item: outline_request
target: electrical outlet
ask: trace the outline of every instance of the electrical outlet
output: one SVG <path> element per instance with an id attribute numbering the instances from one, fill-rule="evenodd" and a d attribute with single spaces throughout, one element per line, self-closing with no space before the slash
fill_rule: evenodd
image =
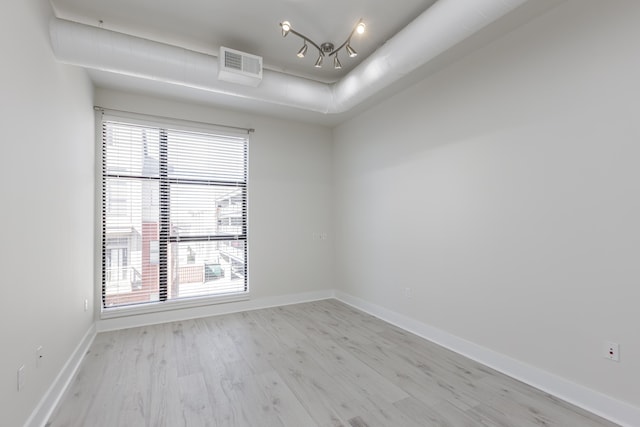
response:
<path id="1" fill-rule="evenodd" d="M 85 299 L 84 302 L 84 310 L 85 312 L 88 311 L 88 299 Z"/>
<path id="2" fill-rule="evenodd" d="M 37 369 L 38 368 L 41 366 L 43 357 L 44 357 L 43 351 L 43 347 L 42 346 L 38 346 L 36 349 L 36 361 L 35 365 Z"/>
<path id="3" fill-rule="evenodd" d="M 21 391 L 24 387 L 25 377 L 25 365 L 23 365 L 18 369 L 17 374 L 17 391 Z"/>
<path id="4" fill-rule="evenodd" d="M 410 297 L 411 299 L 412 292 L 411 288 L 408 287 L 404 289 L 403 293 L 405 298 L 409 299 Z"/>
<path id="5" fill-rule="evenodd" d="M 617 362 L 619 362 L 620 353 L 619 344 L 617 343 L 606 341 L 604 344 L 604 352 L 603 356 L 608 359 Z"/>

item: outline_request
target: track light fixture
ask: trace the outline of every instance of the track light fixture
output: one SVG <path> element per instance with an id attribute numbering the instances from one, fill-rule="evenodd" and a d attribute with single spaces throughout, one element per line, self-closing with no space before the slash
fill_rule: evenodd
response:
<path id="1" fill-rule="evenodd" d="M 289 21 L 284 21 L 280 23 L 282 31 L 282 36 L 285 37 L 290 33 L 302 38 L 304 43 L 296 55 L 300 58 L 304 58 L 308 48 L 307 42 L 308 43 L 314 46 L 318 51 L 319 56 L 314 65 L 317 68 L 321 68 L 324 56 L 330 56 L 334 55 L 334 62 L 333 60 L 334 69 L 341 69 L 342 65 L 338 58 L 338 52 L 343 48 L 345 48 L 347 55 L 352 58 L 357 57 L 357 52 L 350 45 L 351 39 L 354 34 L 362 34 L 365 32 L 366 26 L 361 19 L 354 27 L 347 38 L 338 48 L 334 48 L 334 43 L 326 42 L 319 45 L 303 34 L 294 30 Z"/>

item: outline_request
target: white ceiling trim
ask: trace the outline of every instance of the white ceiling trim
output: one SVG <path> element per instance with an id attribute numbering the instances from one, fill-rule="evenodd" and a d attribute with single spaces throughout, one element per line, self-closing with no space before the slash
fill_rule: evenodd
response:
<path id="1" fill-rule="evenodd" d="M 263 79 L 259 87 L 247 87 L 218 80 L 218 59 L 213 56 L 162 43 L 53 17 L 50 23 L 50 35 L 55 56 L 59 61 L 88 68 L 174 84 L 222 94 L 326 114 L 335 114 L 347 112 L 379 91 L 404 77 L 440 54 L 521 5 L 528 0 L 439 0 L 338 82 L 327 84 L 271 70 L 263 70 Z"/>

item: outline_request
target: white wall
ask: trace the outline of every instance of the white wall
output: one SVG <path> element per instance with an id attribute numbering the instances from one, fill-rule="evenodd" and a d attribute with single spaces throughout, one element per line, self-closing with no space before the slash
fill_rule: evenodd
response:
<path id="1" fill-rule="evenodd" d="M 342 291 L 587 387 L 640 407 L 640 343 L 639 336 L 640 314 L 640 59 L 640 1 L 571 0 L 335 129 L 334 133 L 336 269 L 336 281 Z M 604 339 L 620 343 L 621 363 L 606 361 L 601 354 Z M 412 298 L 404 299 L 402 289 L 412 287 Z"/>
<path id="2" fill-rule="evenodd" d="M 0 425 L 22 426 L 93 323 L 91 310 L 84 312 L 84 298 L 93 298 L 94 178 L 94 131 L 92 107 L 92 86 L 83 71 L 58 64 L 51 53 L 47 28 L 51 12 L 48 0 L 0 2 L 0 51 L 3 57 L 0 72 L 0 222 L 2 229 L 0 264 L 2 296 L 0 302 Z M 17 393 L 17 368 L 25 364 L 25 388 Z M 38 345 L 43 345 L 44 357 L 40 366 L 36 369 L 35 352 Z"/>
<path id="3" fill-rule="evenodd" d="M 256 129 L 250 136 L 249 155 L 249 284 L 252 299 L 263 299 L 292 294 L 299 294 L 331 289 L 333 281 L 333 257 L 331 240 L 312 240 L 313 232 L 332 232 L 331 208 L 332 138 L 331 130 L 327 127 L 271 118 L 209 107 L 106 89 L 96 89 L 96 103 L 101 107 L 210 123 Z M 195 316 L 216 312 L 221 307 L 210 307 L 188 312 Z M 103 328 L 119 327 L 123 321 L 105 321 Z M 234 305 L 226 305 L 223 310 L 232 310 Z M 158 316 L 145 316 L 150 322 Z M 235 304 L 243 309 L 247 304 Z"/>

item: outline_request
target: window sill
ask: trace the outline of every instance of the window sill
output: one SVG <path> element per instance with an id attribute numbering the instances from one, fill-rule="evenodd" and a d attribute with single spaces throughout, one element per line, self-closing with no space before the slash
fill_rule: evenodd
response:
<path id="1" fill-rule="evenodd" d="M 147 303 L 143 305 L 136 305 L 121 307 L 103 308 L 100 314 L 100 320 L 110 319 L 147 314 L 192 308 L 213 305 L 250 300 L 249 292 L 243 292 L 222 296 L 195 297 L 187 299 L 163 302 L 151 303 Z"/>

